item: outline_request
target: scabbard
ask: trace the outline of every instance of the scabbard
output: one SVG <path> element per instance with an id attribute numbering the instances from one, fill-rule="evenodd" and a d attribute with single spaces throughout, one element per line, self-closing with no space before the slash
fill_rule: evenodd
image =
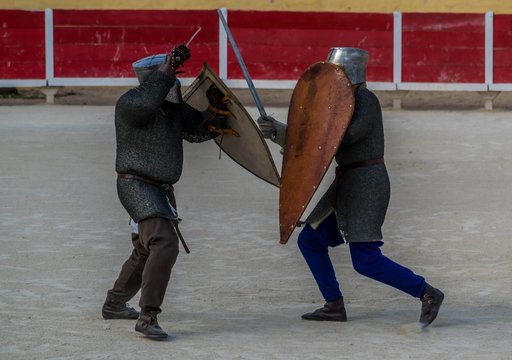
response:
<path id="1" fill-rule="evenodd" d="M 190 251 L 179 229 L 177 221 L 171 221 L 171 222 L 176 233 L 184 249 L 187 254 L 191 252 Z"/>

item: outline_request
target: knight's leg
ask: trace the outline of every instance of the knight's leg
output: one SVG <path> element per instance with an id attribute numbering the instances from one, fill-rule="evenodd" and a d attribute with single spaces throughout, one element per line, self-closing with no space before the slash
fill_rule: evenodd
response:
<path id="1" fill-rule="evenodd" d="M 179 249 L 178 238 L 170 221 L 162 218 L 152 218 L 139 221 L 139 233 L 143 246 L 148 252 L 148 257 L 142 275 L 141 294 L 140 305 L 142 313 L 150 313 L 156 315 L 161 312 L 161 305 L 163 301 L 172 269 L 176 261 Z"/>
<path id="2" fill-rule="evenodd" d="M 383 243 L 380 241 L 377 242 L 357 243 L 350 243 L 350 249 L 354 268 L 358 273 L 396 288 L 414 297 L 420 298 L 422 305 L 419 323 L 426 326 L 433 322 L 437 315 L 444 298 L 444 294 L 440 290 L 433 287 L 427 283 L 423 277 L 416 274 L 409 269 L 395 262 L 383 255 L 380 249 Z"/>
<path id="3" fill-rule="evenodd" d="M 316 230 L 307 224 L 298 237 L 298 245 L 326 302 L 323 308 L 318 309 L 311 313 L 305 314 L 301 317 L 307 320 L 321 320 L 346 321 L 346 314 L 344 306 L 342 294 L 335 273 L 334 268 L 328 253 L 328 247 L 341 244 L 343 240 L 338 232 L 335 217 L 332 216 L 323 221 Z"/>
<path id="4" fill-rule="evenodd" d="M 128 259 L 125 262 L 122 267 L 118 277 L 112 289 L 108 291 L 108 298 L 113 297 L 111 298 L 128 301 L 139 291 L 142 279 L 142 274 L 148 255 L 147 251 L 145 250 L 140 242 L 138 234 L 132 234 L 132 238 L 133 248 L 132 253 Z"/>
<path id="5" fill-rule="evenodd" d="M 380 247 L 384 244 L 381 240 L 374 242 L 350 243 L 349 245 L 354 269 L 360 274 L 396 288 L 414 297 L 420 297 L 424 292 L 426 288 L 426 283 L 424 278 L 414 273 L 409 269 L 393 261 L 382 254 Z"/>
<path id="6" fill-rule="evenodd" d="M 169 220 L 161 218 L 152 218 L 139 221 L 139 234 L 143 245 L 149 254 L 142 275 L 141 294 L 140 303 L 141 313 L 134 329 L 150 338 L 158 339 L 167 337 L 167 333 L 160 327 L 157 320 L 157 316 L 161 311 L 161 305 L 163 301 L 170 277 L 172 268 L 176 261 L 179 249 L 179 241 L 173 226 Z"/>
<path id="7" fill-rule="evenodd" d="M 308 265 L 319 288 L 326 302 L 336 300 L 342 296 L 339 284 L 336 277 L 334 268 L 328 253 L 328 248 L 330 245 L 329 236 L 331 232 L 336 236 L 337 231 L 335 218 L 331 216 L 322 222 L 315 231 L 308 223 L 304 228 L 299 235 L 298 240 L 298 246 L 305 260 Z M 333 225 L 334 219 L 334 232 L 330 229 Z"/>
<path id="8" fill-rule="evenodd" d="M 102 316 L 106 319 L 137 319 L 139 315 L 138 311 L 126 304 L 139 290 L 141 285 L 142 274 L 147 257 L 147 252 L 140 243 L 138 234 L 132 234 L 132 238 L 133 248 L 132 253 L 123 265 L 117 279 L 114 284 L 113 288 L 108 291 L 106 299 L 102 309 Z"/>

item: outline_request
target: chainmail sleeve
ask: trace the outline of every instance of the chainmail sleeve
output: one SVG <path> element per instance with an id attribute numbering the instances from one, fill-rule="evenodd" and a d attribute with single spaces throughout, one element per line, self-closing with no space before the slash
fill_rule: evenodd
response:
<path id="1" fill-rule="evenodd" d="M 367 136 L 372 130 L 375 118 L 381 115 L 376 113 L 380 111 L 380 105 L 378 105 L 378 101 L 372 93 L 365 88 L 356 91 L 355 98 L 356 103 L 355 110 L 349 126 L 343 140 L 343 145 L 350 145 Z M 377 100 L 377 104 L 374 102 Z"/>
<path id="2" fill-rule="evenodd" d="M 370 90 L 364 88 L 358 90 L 355 94 L 355 110 L 349 126 L 338 151 L 335 156 L 338 164 L 342 165 L 360 161 L 381 158 L 384 154 L 384 138 L 381 108 L 378 99 Z"/>
<path id="3" fill-rule="evenodd" d="M 154 114 L 158 111 L 164 102 L 165 98 L 172 86 L 173 82 L 170 76 L 160 71 L 156 71 L 148 76 L 147 81 L 123 94 L 119 99 L 116 105 L 116 118 L 123 119 L 131 126 L 140 127 L 144 126 L 154 118 Z"/>
<path id="4" fill-rule="evenodd" d="M 218 136 L 218 134 L 210 132 L 206 126 L 206 122 L 205 113 L 199 111 L 186 103 L 182 103 L 182 107 L 181 111 L 183 115 L 183 127 L 182 138 L 187 141 L 193 143 L 198 143 L 210 140 Z"/>

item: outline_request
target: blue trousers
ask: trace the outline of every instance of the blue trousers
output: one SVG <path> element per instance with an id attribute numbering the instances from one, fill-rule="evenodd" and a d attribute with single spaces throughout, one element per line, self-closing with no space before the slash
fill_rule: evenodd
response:
<path id="1" fill-rule="evenodd" d="M 309 224 L 304 227 L 298 238 L 298 245 L 326 302 L 339 299 L 342 295 L 328 251 L 328 247 L 334 247 L 345 243 L 337 227 L 335 214 L 331 214 L 327 219 L 322 222 L 315 231 Z M 360 274 L 398 289 L 414 297 L 420 297 L 426 289 L 426 282 L 424 278 L 414 273 L 409 269 L 393 261 L 382 254 L 380 248 L 383 244 L 382 240 L 373 242 L 349 243 L 352 262 L 354 269 Z"/>

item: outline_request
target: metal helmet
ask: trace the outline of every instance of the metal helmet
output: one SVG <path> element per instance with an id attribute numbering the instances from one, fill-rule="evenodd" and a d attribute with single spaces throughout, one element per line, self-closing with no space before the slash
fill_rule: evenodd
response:
<path id="1" fill-rule="evenodd" d="M 142 83 L 146 80 L 148 75 L 152 73 L 157 69 L 166 61 L 167 54 L 157 54 L 155 55 L 149 56 L 138 60 L 133 63 L 132 66 L 140 83 Z"/>
<path id="2" fill-rule="evenodd" d="M 366 51 L 358 48 L 344 47 L 335 47 L 330 49 L 328 56 L 326 61 L 332 63 L 336 64 L 342 67 L 352 84 L 366 83 L 366 68 L 369 58 L 369 53 Z"/>
<path id="3" fill-rule="evenodd" d="M 140 84 L 146 81 L 148 76 L 159 68 L 166 60 L 168 54 L 158 54 L 150 56 L 135 61 L 132 65 Z M 182 99 L 181 86 L 181 82 L 176 78 L 175 82 L 173 86 L 165 98 L 165 100 L 175 103 L 180 103 L 184 100 Z"/>

